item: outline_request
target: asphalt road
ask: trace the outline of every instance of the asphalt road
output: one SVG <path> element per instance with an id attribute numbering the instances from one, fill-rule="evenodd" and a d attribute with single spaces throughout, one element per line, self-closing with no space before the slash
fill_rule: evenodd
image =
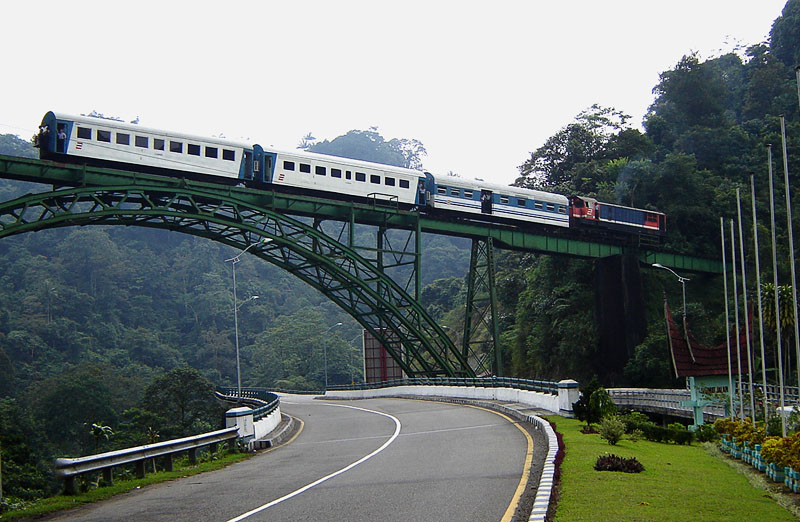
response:
<path id="1" fill-rule="evenodd" d="M 129 520 L 146 521 L 354 521 L 501 521 L 514 501 L 525 469 L 529 440 L 509 419 L 484 409 L 446 403 L 393 399 L 350 401 L 322 401 L 300 396 L 283 396 L 281 410 L 305 422 L 302 430 L 292 442 L 222 470 L 153 486 L 57 516 L 49 520 L 90 521 Z"/>

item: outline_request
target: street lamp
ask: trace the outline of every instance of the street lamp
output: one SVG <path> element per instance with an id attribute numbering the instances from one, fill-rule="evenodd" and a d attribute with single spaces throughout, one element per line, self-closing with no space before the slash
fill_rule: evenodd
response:
<path id="1" fill-rule="evenodd" d="M 683 324 L 686 343 L 693 361 L 694 362 L 695 360 L 688 335 L 686 308 L 686 288 L 685 283 L 691 279 L 681 276 L 671 269 L 658 263 L 653 263 L 652 266 L 658 268 L 666 270 L 674 275 L 682 285 L 683 311 Z"/>
<path id="2" fill-rule="evenodd" d="M 229 259 L 224 261 L 233 263 L 232 264 L 234 308 L 235 332 L 235 349 L 236 357 L 237 379 L 237 397 L 241 399 L 241 381 L 240 358 L 239 344 L 238 327 L 238 309 L 247 302 L 259 298 L 259 296 L 251 296 L 239 305 L 237 302 L 236 277 L 236 266 L 240 261 L 241 256 L 254 246 L 266 244 L 272 240 L 268 238 L 262 238 L 257 242 L 249 245 L 237 255 Z"/>
<path id="3" fill-rule="evenodd" d="M 325 335 L 323 338 L 324 360 L 324 377 L 325 391 L 327 391 L 328 382 L 327 365 L 327 338 Z M 342 325 L 342 322 L 339 322 L 334 325 L 328 328 L 323 335 L 325 334 L 334 328 Z"/>

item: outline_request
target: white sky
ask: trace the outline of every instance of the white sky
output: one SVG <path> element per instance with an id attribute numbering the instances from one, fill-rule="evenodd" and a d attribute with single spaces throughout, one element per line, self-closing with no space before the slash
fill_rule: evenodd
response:
<path id="1" fill-rule="evenodd" d="M 142 125 L 205 135 L 224 133 L 227 138 L 248 137 L 254 142 L 292 150 L 308 131 L 319 139 L 332 139 L 351 130 L 376 126 L 385 138 L 419 139 L 429 151 L 423 165 L 433 173 L 453 172 L 502 184 L 512 183 L 528 155 L 593 102 L 629 113 L 637 127 L 652 100 L 659 73 L 671 68 L 693 49 L 706 59 L 739 43 L 748 45 L 764 41 L 786 0 L 585 0 L 469 1 L 406 0 L 393 2 L 333 0 L 238 2 L 117 1 L 17 1 L 3 3 L 1 40 L 3 76 L 0 86 L 0 133 L 15 133 L 28 140 L 47 110 L 77 114 L 95 111 L 132 120 L 138 116 Z"/>

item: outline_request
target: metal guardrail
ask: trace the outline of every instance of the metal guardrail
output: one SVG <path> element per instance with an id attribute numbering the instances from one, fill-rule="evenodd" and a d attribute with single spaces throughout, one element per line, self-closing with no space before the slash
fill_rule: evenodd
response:
<path id="1" fill-rule="evenodd" d="M 190 462 L 196 461 L 196 450 L 201 447 L 217 444 L 221 442 L 235 440 L 238 436 L 238 429 L 236 426 L 193 436 L 88 456 L 76 458 L 56 458 L 55 463 L 55 476 L 65 480 L 64 494 L 75 494 L 75 478 L 81 474 L 102 471 L 104 475 L 104 480 L 109 484 L 113 483 L 113 467 L 134 463 L 137 477 L 143 477 L 145 473 L 145 462 L 156 457 L 168 456 L 167 465 L 167 470 L 172 471 L 172 455 L 188 450 Z"/>
<path id="2" fill-rule="evenodd" d="M 219 398 L 228 402 L 235 402 L 239 401 L 244 404 L 253 409 L 253 420 L 256 421 L 269 415 L 279 407 L 279 397 L 274 393 L 262 388 L 242 388 L 241 392 L 241 397 L 239 397 L 237 388 L 233 387 L 219 387 L 217 393 Z"/>
<path id="3" fill-rule="evenodd" d="M 329 386 L 329 390 L 356 390 L 379 389 L 388 387 L 425 385 L 434 386 L 457 386 L 491 388 L 508 387 L 528 391 L 534 391 L 558 395 L 558 386 L 557 382 L 498 377 L 478 378 L 460 378 L 438 377 L 436 378 L 412 378 L 400 379 L 375 383 L 363 383 L 347 385 L 339 385 Z"/>

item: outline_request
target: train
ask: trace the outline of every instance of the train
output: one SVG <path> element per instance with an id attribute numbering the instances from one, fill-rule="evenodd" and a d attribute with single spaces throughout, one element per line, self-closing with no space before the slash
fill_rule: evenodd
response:
<path id="1" fill-rule="evenodd" d="M 360 201 L 369 200 L 385 200 L 406 208 L 416 208 L 425 213 L 523 225 L 544 225 L 561 229 L 575 228 L 592 232 L 609 232 L 644 235 L 660 239 L 666 234 L 666 216 L 660 212 L 616 205 L 577 195 L 570 196 L 518 187 L 488 184 L 480 180 L 469 180 L 456 176 L 442 176 L 416 170 L 302 151 L 281 151 L 262 145 L 219 138 L 211 138 L 150 128 L 113 119 L 71 115 L 50 111 L 43 118 L 35 141 L 42 159 L 84 163 L 106 167 L 204 179 L 216 182 Z"/>

